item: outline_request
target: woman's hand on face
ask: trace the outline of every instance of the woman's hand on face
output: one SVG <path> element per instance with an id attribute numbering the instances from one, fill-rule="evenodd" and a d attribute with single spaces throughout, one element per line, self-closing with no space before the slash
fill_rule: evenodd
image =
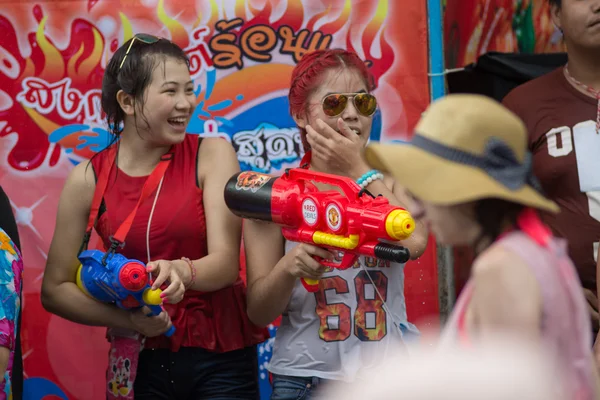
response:
<path id="1" fill-rule="evenodd" d="M 316 119 L 316 127 L 306 125 L 307 139 L 311 147 L 313 157 L 320 160 L 328 166 L 329 172 L 336 174 L 350 177 L 356 179 L 369 170 L 369 168 L 362 156 L 364 148 L 364 142 L 361 137 L 354 132 L 342 118 L 338 118 L 337 123 L 339 133 L 320 119 Z M 361 132 L 362 136 L 369 133 Z"/>
<path id="2" fill-rule="evenodd" d="M 334 255 L 326 249 L 303 243 L 296 246 L 284 256 L 285 261 L 284 268 L 289 274 L 297 278 L 301 278 L 320 279 L 321 275 L 325 272 L 326 267 L 321 264 L 314 258 L 315 256 L 330 261 L 334 260 Z"/>
<path id="3" fill-rule="evenodd" d="M 152 289 L 157 289 L 168 280 L 169 283 L 166 289 L 162 291 L 161 296 L 168 304 L 176 304 L 182 300 L 185 292 L 185 287 L 183 281 L 185 268 L 189 268 L 184 260 L 176 260 L 172 261 L 164 260 L 158 260 L 148 263 L 146 267 L 147 272 L 155 274 L 155 279 L 152 285 Z"/>

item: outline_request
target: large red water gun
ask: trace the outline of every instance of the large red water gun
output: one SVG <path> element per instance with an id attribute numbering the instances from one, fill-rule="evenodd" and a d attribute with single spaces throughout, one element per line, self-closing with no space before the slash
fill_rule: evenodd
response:
<path id="1" fill-rule="evenodd" d="M 415 223 L 409 212 L 402 208 L 391 205 L 385 197 L 381 196 L 374 197 L 350 178 L 312 171 L 302 168 L 288 169 L 280 178 L 252 171 L 246 171 L 233 175 L 225 186 L 225 201 L 230 210 L 239 217 L 272 222 L 281 226 L 283 236 L 289 241 L 311 244 L 343 253 L 341 261 L 335 262 L 318 259 L 322 265 L 339 269 L 346 269 L 352 267 L 359 256 L 369 256 L 393 262 L 404 263 L 411 257 L 408 249 L 396 243 L 409 237 L 415 228 Z M 302 284 L 310 293 L 318 290 L 318 280 L 302 279 Z M 314 183 L 327 184 L 336 187 L 331 190 L 319 190 Z"/>

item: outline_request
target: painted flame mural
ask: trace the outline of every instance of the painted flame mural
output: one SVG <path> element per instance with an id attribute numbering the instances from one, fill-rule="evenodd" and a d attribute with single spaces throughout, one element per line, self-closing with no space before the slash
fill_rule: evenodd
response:
<path id="1" fill-rule="evenodd" d="M 446 51 L 446 63 L 448 68 L 461 67 L 474 62 L 481 55 L 489 51 L 531 53 L 543 53 L 565 51 L 560 32 L 554 25 L 550 16 L 550 7 L 547 0 L 445 0 L 446 5 L 444 19 L 444 44 Z"/>
<path id="2" fill-rule="evenodd" d="M 19 227 L 25 263 L 22 340 L 25 376 L 25 398 L 101 399 L 104 391 L 108 347 L 103 329 L 77 325 L 44 312 L 40 302 L 40 287 L 61 189 L 71 168 L 105 147 L 110 138 L 100 105 L 102 76 L 107 61 L 119 46 L 138 32 L 147 32 L 169 38 L 185 49 L 190 59 L 198 105 L 188 129 L 190 134 L 225 137 L 235 147 L 242 169 L 270 172 L 296 165 L 301 155 L 300 137 L 288 112 L 287 92 L 292 68 L 305 53 L 314 49 L 340 47 L 354 50 L 367 62 L 377 82 L 376 94 L 381 106 L 373 123 L 372 140 L 404 140 L 429 102 L 425 2 L 397 2 L 389 0 L 169 0 L 88 0 L 61 2 L 17 0 L 0 4 L 0 183 L 11 199 Z M 437 313 L 437 284 L 435 280 L 435 253 L 431 251 L 406 272 L 410 320 Z M 262 397 L 269 396 L 268 377 L 264 366 L 270 354 L 270 341 L 259 347 Z"/>

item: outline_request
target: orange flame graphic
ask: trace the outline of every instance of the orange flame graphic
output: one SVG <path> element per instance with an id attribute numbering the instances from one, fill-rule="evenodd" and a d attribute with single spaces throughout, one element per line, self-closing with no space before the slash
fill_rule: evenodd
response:
<path id="1" fill-rule="evenodd" d="M 351 10 L 351 0 L 345 0 L 344 5 L 341 12 L 339 16 L 336 20 L 326 24 L 321 27 L 320 29 L 323 33 L 330 34 L 336 33 L 338 31 L 346 24 L 349 18 Z"/>
<path id="2" fill-rule="evenodd" d="M 218 6 L 215 0 L 209 0 L 208 11 L 209 18 L 204 22 L 202 22 L 205 15 L 201 12 L 199 13 L 197 18 L 192 27 L 193 29 L 197 29 L 201 24 L 213 30 L 215 25 L 219 18 Z M 238 14 L 238 8 L 239 4 L 236 2 L 236 14 Z M 242 0 L 242 9 L 243 11 L 244 1 Z M 238 2 L 241 0 L 237 0 Z"/>
<path id="3" fill-rule="evenodd" d="M 287 8 L 285 12 L 280 19 L 275 22 L 275 24 L 277 27 L 285 25 L 291 27 L 293 31 L 297 32 L 301 29 L 304 17 L 304 9 L 302 1 L 288 1 Z"/>
<path id="4" fill-rule="evenodd" d="M 133 29 L 131 23 L 125 14 L 119 11 L 119 15 L 121 22 L 123 34 L 123 43 L 127 42 L 132 36 L 133 38 Z"/>
<path id="5" fill-rule="evenodd" d="M 12 54 L 18 62 L 20 69 L 18 76 L 12 77 L 0 75 L 0 86 L 15 100 L 11 108 L 0 112 L 0 119 L 9 122 L 0 129 L 0 137 L 17 131 L 18 135 L 17 143 L 8 155 L 7 161 L 15 170 L 34 170 L 48 161 L 47 165 L 54 166 L 60 158 L 61 145 L 48 142 L 48 135 L 62 126 L 101 119 L 101 113 L 99 109 L 99 89 L 102 79 L 103 69 L 101 64 L 105 46 L 104 38 L 100 31 L 88 21 L 76 17 L 71 23 L 68 45 L 61 49 L 48 36 L 48 24 L 56 18 L 64 18 L 59 13 L 45 15 L 41 6 L 35 5 L 32 10 L 35 19 L 38 23 L 36 30 L 28 35 L 32 53 L 25 57 L 20 54 L 16 39 L 16 28 L 4 17 L 0 16 L 0 23 L 3 35 L 0 35 L 0 45 Z M 76 137 L 65 137 L 61 144 L 69 143 L 73 149 L 80 143 Z M 78 150 L 79 155 L 86 150 Z"/>
<path id="6" fill-rule="evenodd" d="M 180 22 L 175 19 L 168 16 L 165 11 L 164 6 L 164 0 L 159 0 L 157 6 L 157 15 L 159 19 L 169 32 L 171 40 L 182 48 L 186 48 L 189 44 L 189 37 L 187 32 L 184 26 Z"/>
<path id="7" fill-rule="evenodd" d="M 253 7 L 251 2 L 248 2 L 248 6 L 250 10 L 250 11 L 254 16 L 255 17 L 251 20 L 258 20 L 262 22 L 260 23 L 269 23 L 269 18 L 271 14 L 272 10 L 272 5 L 270 1 L 271 0 L 266 0 L 266 1 L 262 10 L 259 10 Z"/>
<path id="8" fill-rule="evenodd" d="M 366 27 L 362 37 L 362 50 L 364 51 L 366 60 L 373 62 L 376 58 L 378 62 L 372 64 L 371 72 L 377 79 L 390 68 L 393 62 L 393 50 L 384 37 L 384 22 L 388 14 L 388 0 L 379 0 L 373 17 Z M 373 46 L 376 45 L 375 41 L 379 36 L 380 55 L 376 56 L 373 52 Z M 353 48 L 351 44 L 347 42 L 349 50 Z"/>
<path id="9" fill-rule="evenodd" d="M 56 48 L 44 34 L 44 28 L 48 17 L 44 15 L 39 25 L 36 35 L 36 41 L 44 56 L 44 63 L 42 72 L 38 76 L 47 81 L 58 81 L 63 77 L 64 71 L 64 64 L 63 59 L 60 53 Z"/>
<path id="10" fill-rule="evenodd" d="M 93 49 L 87 58 L 80 59 L 86 50 L 86 42 L 82 42 L 80 47 L 76 54 L 68 61 L 67 68 L 67 74 L 74 82 L 79 83 L 88 79 L 91 73 L 100 63 L 102 55 L 102 50 L 104 47 L 104 41 L 99 31 L 94 27 L 92 27 L 93 36 L 94 38 Z"/>
<path id="11" fill-rule="evenodd" d="M 244 19 L 246 19 L 246 1 L 244 0 L 236 0 L 235 7 L 235 15 Z"/>
<path id="12" fill-rule="evenodd" d="M 326 9 L 311 16 L 304 29 L 311 32 L 319 21 L 325 18 L 333 12 L 340 10 L 338 17 L 333 21 L 325 23 L 318 30 L 325 35 L 334 35 L 339 33 L 346 24 L 351 23 L 351 27 L 346 34 L 345 42 L 348 49 L 356 52 L 364 58 L 371 67 L 371 71 L 377 81 L 393 65 L 393 48 L 386 39 L 384 34 L 385 21 L 389 12 L 389 0 L 379 0 L 375 5 L 375 2 L 357 2 L 353 5 L 351 0 L 343 0 L 343 6 L 334 6 L 331 2 L 327 5 Z M 243 19 L 246 14 L 246 3 L 253 17 L 245 21 L 244 25 L 239 30 L 239 35 L 252 26 L 260 24 L 268 25 L 277 30 L 283 26 L 290 27 L 294 33 L 302 30 L 305 11 L 303 1 L 287 1 L 287 7 L 283 14 L 278 20 L 270 22 L 273 12 L 275 0 L 266 0 L 262 9 L 256 9 L 249 1 L 237 0 L 235 6 L 236 16 Z M 352 35 L 362 32 L 356 49 Z M 369 21 L 364 21 L 364 16 L 372 16 Z"/>
<path id="13" fill-rule="evenodd" d="M 307 24 L 307 28 L 309 31 L 313 31 L 316 23 L 317 22 L 322 18 L 329 14 L 332 8 L 332 4 L 328 4 L 327 8 L 323 11 L 314 15 L 308 22 Z"/>
<path id="14" fill-rule="evenodd" d="M 99 0 L 88 0 L 90 19 L 107 16 L 117 21 L 118 30 L 107 34 L 88 20 L 76 19 L 50 4 L 33 6 L 33 15 L 38 24 L 32 33 L 28 33 L 31 55 L 17 57 L 19 69 L 17 79 L 0 78 L 0 82 L 12 98 L 29 96 L 29 107 L 16 101 L 13 109 L 3 112 L 15 120 L 22 121 L 18 130 L 37 131 L 26 138 L 29 143 L 19 142 L 13 154 L 31 154 L 22 148 L 35 141 L 39 153 L 32 160 L 11 160 L 11 165 L 25 165 L 26 170 L 34 167 L 47 157 L 41 154 L 48 148 L 48 136 L 52 128 L 88 121 L 92 112 L 94 121 L 99 121 L 98 90 L 101 86 L 104 65 L 119 46 L 128 40 L 144 26 L 164 27 L 164 33 L 152 32 L 169 38 L 183 48 L 190 47 L 194 27 L 206 26 L 213 32 L 205 40 L 218 33 L 214 31 L 215 23 L 221 19 L 241 18 L 243 24 L 235 29 L 236 45 L 245 46 L 238 40 L 244 32 L 256 25 L 264 24 L 280 37 L 253 36 L 244 51 L 256 51 L 256 59 L 266 64 L 271 56 L 260 55 L 260 46 L 292 55 L 296 62 L 306 51 L 331 45 L 332 38 L 341 35 L 350 50 L 356 50 L 369 64 L 377 81 L 392 65 L 394 52 L 385 37 L 384 23 L 387 17 L 389 1 L 333 0 L 320 8 L 308 7 L 309 0 L 265 0 L 260 8 L 248 0 L 236 0 L 233 8 L 225 8 L 218 0 L 209 0 L 191 9 L 188 0 L 158 0 L 154 9 L 143 6 L 124 6 L 116 9 L 111 3 Z M 6 18 L 0 17 L 4 38 L 0 37 L 0 45 L 16 54 L 21 54 L 15 36 L 22 27 L 17 28 Z M 59 48 L 48 34 L 48 24 L 52 24 L 51 29 L 64 29 L 64 22 L 71 18 L 67 48 Z M 65 95 L 54 105 L 32 106 L 36 90 L 43 90 L 46 99 Z M 4 125 L 0 132 L 1 137 L 14 131 Z M 271 21 L 283 6 L 281 17 Z M 53 146 L 51 150 L 60 153 L 60 145 Z M 219 99 L 215 90 L 211 102 Z M 77 150 L 77 154 L 83 154 L 84 150 Z M 4 35 L 7 29 L 14 32 Z M 69 142 L 66 137 L 60 144 Z"/>

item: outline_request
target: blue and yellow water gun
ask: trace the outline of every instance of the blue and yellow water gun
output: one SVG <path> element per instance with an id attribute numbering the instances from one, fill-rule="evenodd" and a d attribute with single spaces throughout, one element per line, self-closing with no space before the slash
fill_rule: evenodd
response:
<path id="1" fill-rule="evenodd" d="M 162 304 L 161 289 L 152 290 L 145 264 L 137 260 L 129 259 L 118 253 L 107 253 L 97 250 L 86 250 L 81 252 L 78 258 L 81 264 L 77 271 L 76 284 L 87 295 L 101 302 L 114 304 L 123 309 L 132 310 L 147 306 L 151 311 L 150 316 L 159 315 L 163 310 L 160 305 Z M 172 326 L 164 335 L 171 336 L 176 329 Z"/>

